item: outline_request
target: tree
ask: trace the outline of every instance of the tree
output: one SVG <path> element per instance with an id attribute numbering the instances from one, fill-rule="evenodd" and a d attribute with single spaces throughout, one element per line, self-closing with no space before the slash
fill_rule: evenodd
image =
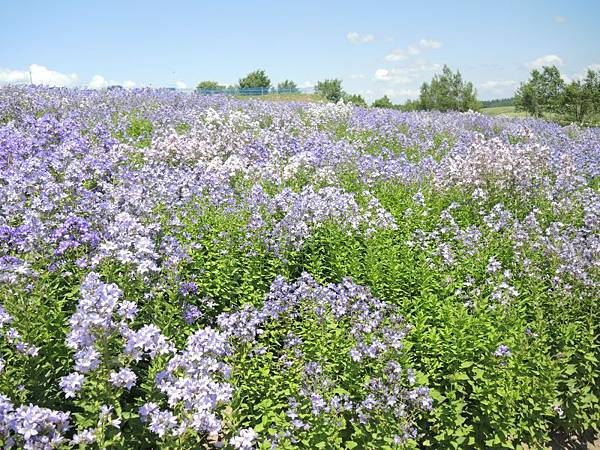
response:
<path id="1" fill-rule="evenodd" d="M 565 86 L 562 93 L 560 104 L 560 113 L 569 121 L 583 123 L 588 116 L 600 111 L 600 71 L 596 72 L 588 70 L 586 76 L 583 80 L 576 80 Z"/>
<path id="2" fill-rule="evenodd" d="M 328 100 L 336 103 L 342 98 L 344 93 L 341 86 L 342 80 L 337 79 L 326 80 L 317 82 L 315 88 L 315 92 L 323 97 Z"/>
<path id="3" fill-rule="evenodd" d="M 537 118 L 542 117 L 541 99 L 539 95 L 531 82 L 521 84 L 515 95 L 515 105 L 516 111 L 524 111 Z"/>
<path id="4" fill-rule="evenodd" d="M 417 111 L 420 109 L 420 103 L 418 99 L 416 100 L 412 100 L 408 99 L 404 104 L 400 105 L 399 109 L 402 111 L 406 112 Z"/>
<path id="5" fill-rule="evenodd" d="M 525 111 L 538 118 L 547 113 L 560 113 L 565 84 L 558 69 L 554 66 L 544 66 L 541 72 L 536 69 L 532 71 L 530 79 L 526 82 L 521 84 L 515 96 L 515 106 L 518 111 Z M 574 94 L 576 88 L 572 88 L 570 95 Z"/>
<path id="6" fill-rule="evenodd" d="M 376 100 L 372 103 L 372 107 L 379 108 L 386 108 L 390 109 L 394 108 L 394 106 L 391 101 L 387 96 L 388 95 L 385 95 L 381 98 Z"/>
<path id="7" fill-rule="evenodd" d="M 343 97 L 344 102 L 351 103 L 357 106 L 365 108 L 368 106 L 367 103 L 363 97 L 359 94 L 344 94 Z"/>
<path id="8" fill-rule="evenodd" d="M 595 71 L 588 69 L 586 76 L 583 83 L 583 88 L 585 95 L 589 100 L 592 104 L 592 113 L 600 114 L 600 70 Z"/>
<path id="9" fill-rule="evenodd" d="M 296 93 L 300 92 L 295 82 L 290 80 L 286 80 L 277 84 L 277 92 L 282 93 Z"/>
<path id="10" fill-rule="evenodd" d="M 206 91 L 220 91 L 224 90 L 225 86 L 219 85 L 219 83 L 215 81 L 203 81 L 197 84 L 196 90 L 197 92 Z"/>
<path id="11" fill-rule="evenodd" d="M 271 82 L 264 70 L 260 69 L 252 72 L 247 75 L 243 78 L 239 80 L 239 85 L 240 89 L 260 88 L 268 92 L 271 85 Z"/>
<path id="12" fill-rule="evenodd" d="M 581 81 L 574 81 L 567 85 L 566 85 L 562 93 L 561 102 L 561 112 L 568 121 L 582 122 L 593 106 L 590 100 L 586 95 L 584 88 Z"/>
<path id="13" fill-rule="evenodd" d="M 454 111 L 478 110 L 480 106 L 476 98 L 476 92 L 472 83 L 463 81 L 462 77 L 459 71 L 454 74 L 447 65 L 444 65 L 442 73 L 434 76 L 430 83 L 424 83 L 421 87 L 419 100 L 420 108 L 425 110 Z"/>

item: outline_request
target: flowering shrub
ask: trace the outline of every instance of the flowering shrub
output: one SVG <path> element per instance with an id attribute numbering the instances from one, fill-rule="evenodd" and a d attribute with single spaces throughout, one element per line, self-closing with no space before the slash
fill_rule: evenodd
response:
<path id="1" fill-rule="evenodd" d="M 600 152 L 600 129 L 564 127 L 540 121 L 485 117 L 476 113 L 404 113 L 381 109 L 367 110 L 347 104 L 310 105 L 237 100 L 220 96 L 185 95 L 152 89 L 101 92 L 37 87 L 2 87 L 0 93 L 0 443 L 7 448 L 224 448 L 228 449 L 315 448 L 490 448 L 543 447 L 554 432 L 576 433 L 600 428 Z"/>

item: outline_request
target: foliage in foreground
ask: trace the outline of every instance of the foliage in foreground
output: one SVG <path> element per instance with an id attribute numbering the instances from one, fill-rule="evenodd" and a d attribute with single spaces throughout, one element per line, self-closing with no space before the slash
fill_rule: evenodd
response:
<path id="1" fill-rule="evenodd" d="M 382 109 L 367 110 L 349 105 L 250 102 L 153 90 L 97 92 L 40 88 L 2 88 L 0 96 L 0 242 L 0 443 L 10 448 L 197 448 L 219 446 L 229 449 L 272 448 L 493 448 L 542 447 L 552 431 L 579 432 L 600 426 L 599 274 L 600 249 L 599 130 L 562 127 L 541 121 L 485 117 L 479 114 L 403 113 Z"/>

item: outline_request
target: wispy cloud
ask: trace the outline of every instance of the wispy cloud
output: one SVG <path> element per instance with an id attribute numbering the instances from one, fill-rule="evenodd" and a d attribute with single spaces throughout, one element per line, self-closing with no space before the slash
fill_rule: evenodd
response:
<path id="1" fill-rule="evenodd" d="M 415 63 L 408 66 L 390 69 L 380 68 L 375 71 L 374 78 L 378 81 L 390 82 L 394 84 L 407 84 L 413 82 L 422 74 L 428 72 L 432 72 L 440 69 L 442 67 L 438 64 Z"/>
<path id="2" fill-rule="evenodd" d="M 418 97 L 420 93 L 420 89 L 402 89 L 398 90 L 394 89 L 388 89 L 384 91 L 384 94 L 389 96 L 390 97 L 394 98 L 395 97 L 402 97 L 409 98 L 413 99 Z"/>
<path id="3" fill-rule="evenodd" d="M 546 55 L 538 58 L 525 64 L 529 69 L 538 69 L 544 66 L 560 66 L 563 64 L 563 60 L 559 56 L 552 54 Z"/>
<path id="4" fill-rule="evenodd" d="M 419 41 L 419 45 L 424 48 L 433 49 L 437 49 L 441 47 L 442 43 L 438 41 L 429 39 L 422 39 Z"/>
<path id="5" fill-rule="evenodd" d="M 315 83 L 311 81 L 306 81 L 299 83 L 298 86 L 301 89 L 306 89 L 314 87 Z"/>
<path id="6" fill-rule="evenodd" d="M 566 17 L 561 15 L 558 15 L 554 17 L 554 22 L 560 24 L 567 22 L 567 18 Z"/>
<path id="7" fill-rule="evenodd" d="M 390 53 L 383 58 L 387 61 L 400 61 L 408 59 L 411 56 L 418 55 L 421 51 L 415 47 L 410 46 L 404 49 L 397 49 Z"/>
<path id="8" fill-rule="evenodd" d="M 409 46 L 405 48 L 397 49 L 388 54 L 384 58 L 385 60 L 393 62 L 396 61 L 402 61 L 407 59 L 412 56 L 419 55 L 423 50 L 436 49 L 440 48 L 442 46 L 441 42 L 435 40 L 427 39 L 420 39 L 418 46 Z"/>
<path id="9" fill-rule="evenodd" d="M 478 86 L 481 91 L 487 92 L 494 95 L 501 96 L 508 96 L 512 95 L 519 84 L 517 81 L 511 80 L 490 80 L 482 83 Z"/>
<path id="10" fill-rule="evenodd" d="M 375 42 L 375 38 L 372 34 L 368 34 L 362 35 L 356 32 L 348 32 L 346 35 L 347 40 L 351 43 L 357 45 L 355 44 L 371 43 Z"/>

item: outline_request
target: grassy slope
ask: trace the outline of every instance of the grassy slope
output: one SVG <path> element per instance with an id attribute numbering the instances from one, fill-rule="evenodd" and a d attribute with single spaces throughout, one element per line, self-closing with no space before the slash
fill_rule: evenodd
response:
<path id="1" fill-rule="evenodd" d="M 241 99 L 246 99 L 244 100 L 253 99 L 274 101 L 289 102 L 310 102 L 319 103 L 324 102 L 324 99 L 320 96 L 316 94 L 305 94 L 301 93 L 295 94 L 278 94 L 274 93 L 272 94 L 261 95 L 255 96 L 237 96 L 234 98 Z"/>
<path id="2" fill-rule="evenodd" d="M 523 112 L 517 112 L 514 106 L 501 106 L 497 107 L 483 108 L 480 111 L 484 114 L 492 116 L 502 115 L 510 117 L 527 117 L 527 113 Z"/>

